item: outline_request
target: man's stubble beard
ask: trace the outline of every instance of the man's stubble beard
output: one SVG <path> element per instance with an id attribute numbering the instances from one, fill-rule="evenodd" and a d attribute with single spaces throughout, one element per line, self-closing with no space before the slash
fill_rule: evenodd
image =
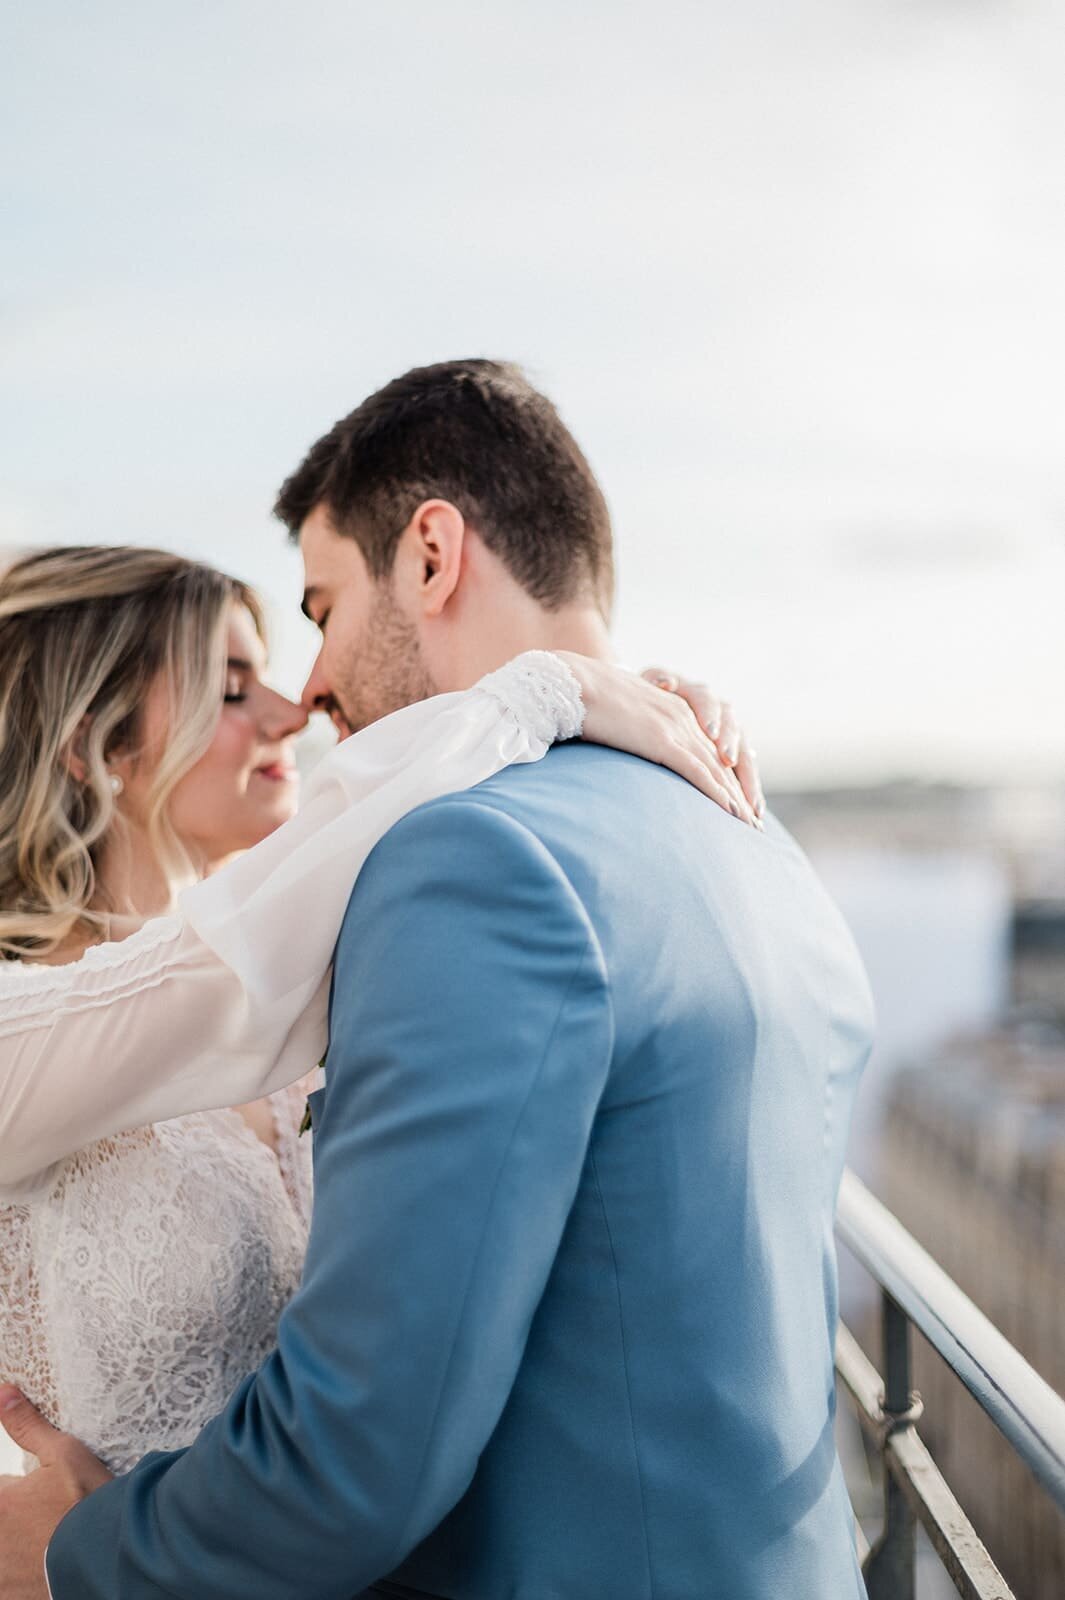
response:
<path id="1" fill-rule="evenodd" d="M 424 661 L 416 629 L 400 612 L 387 586 L 383 586 L 374 602 L 361 644 L 345 659 L 334 685 L 334 699 L 350 729 L 354 732 L 406 706 L 424 700 L 437 692 Z"/>

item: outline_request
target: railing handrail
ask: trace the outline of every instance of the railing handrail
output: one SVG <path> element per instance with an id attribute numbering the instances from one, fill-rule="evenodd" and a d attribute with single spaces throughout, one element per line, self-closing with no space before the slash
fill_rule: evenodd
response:
<path id="1" fill-rule="evenodd" d="M 849 1170 L 844 1174 L 837 1211 L 837 1235 L 943 1358 L 1061 1509 L 1065 1509 L 1065 1403 L 893 1216 Z"/>

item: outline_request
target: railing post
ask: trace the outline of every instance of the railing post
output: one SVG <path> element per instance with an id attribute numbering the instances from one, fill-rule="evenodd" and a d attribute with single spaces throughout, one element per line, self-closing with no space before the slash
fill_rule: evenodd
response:
<path id="1" fill-rule="evenodd" d="M 884 1481 L 884 1529 L 865 1561 L 863 1569 L 869 1600 L 915 1600 L 916 1519 L 890 1470 L 883 1449 L 895 1426 L 911 1415 L 914 1399 L 911 1386 L 909 1320 L 885 1290 L 882 1300 L 883 1360 L 885 1390 L 882 1406 L 884 1424 L 881 1438 Z"/>

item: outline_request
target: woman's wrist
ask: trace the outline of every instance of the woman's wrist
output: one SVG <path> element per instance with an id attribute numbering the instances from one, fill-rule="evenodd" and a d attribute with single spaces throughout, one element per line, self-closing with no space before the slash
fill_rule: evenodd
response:
<path id="1" fill-rule="evenodd" d="M 568 653 L 539 650 L 529 650 L 513 658 L 502 667 L 480 679 L 476 687 L 492 696 L 514 716 L 527 735 L 548 745 L 582 736 L 585 716 L 584 689 L 587 675 L 575 671 L 572 663 L 582 659 Z"/>
<path id="2" fill-rule="evenodd" d="M 738 818 L 759 826 L 754 810 L 732 772 L 727 769 L 686 698 L 676 693 L 665 693 L 650 681 L 613 663 L 560 650 L 556 654 L 578 682 L 584 704 L 584 740 L 613 747 L 667 767 L 681 775 Z"/>

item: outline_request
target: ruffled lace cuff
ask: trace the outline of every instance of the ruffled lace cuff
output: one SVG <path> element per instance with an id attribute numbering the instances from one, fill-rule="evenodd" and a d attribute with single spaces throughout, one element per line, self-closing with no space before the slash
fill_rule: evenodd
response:
<path id="1" fill-rule="evenodd" d="M 585 713 L 580 683 L 567 665 L 556 654 L 546 651 L 528 651 L 480 680 L 477 687 L 489 694 L 513 715 L 526 733 L 547 745 L 581 736 Z"/>

